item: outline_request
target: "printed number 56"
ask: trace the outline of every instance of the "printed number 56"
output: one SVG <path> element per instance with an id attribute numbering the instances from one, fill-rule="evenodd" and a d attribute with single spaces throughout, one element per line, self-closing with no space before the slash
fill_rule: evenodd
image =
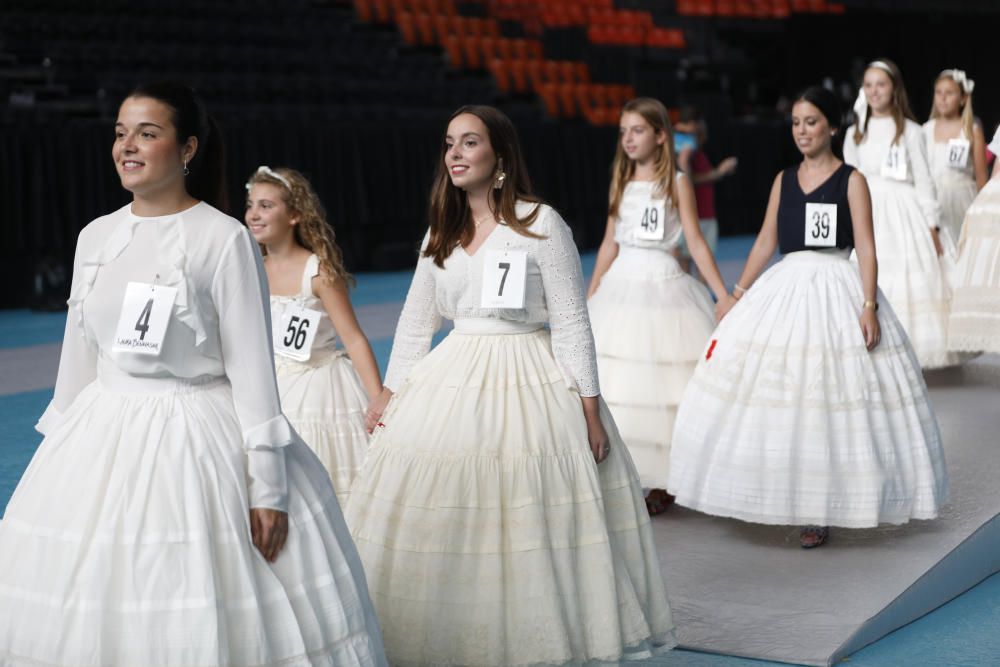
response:
<path id="1" fill-rule="evenodd" d="M 302 319 L 298 316 L 291 316 L 283 342 L 286 347 L 293 347 L 297 350 L 301 350 L 304 345 L 310 323 L 309 319 Z"/>

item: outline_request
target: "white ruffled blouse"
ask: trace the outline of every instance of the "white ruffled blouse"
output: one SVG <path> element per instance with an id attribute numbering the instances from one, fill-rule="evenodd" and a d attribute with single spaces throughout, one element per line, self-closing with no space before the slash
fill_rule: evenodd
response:
<path id="1" fill-rule="evenodd" d="M 131 213 L 131 204 L 93 221 L 81 231 L 77 244 L 67 321 L 54 397 L 36 427 L 43 434 L 56 425 L 84 387 L 102 376 L 126 375 L 144 378 L 203 379 L 226 376 L 232 385 L 235 410 L 243 431 L 248 460 L 250 506 L 287 510 L 287 487 L 283 447 L 298 438 L 281 412 L 272 357 L 267 281 L 257 244 L 242 224 L 203 202 L 184 211 L 161 217 L 141 217 Z M 178 290 L 159 357 L 112 349 L 126 285 L 131 281 L 169 286 Z"/>
<path id="2" fill-rule="evenodd" d="M 581 396 L 595 396 L 600 394 L 594 343 L 585 297 L 581 263 L 570 229 L 556 211 L 543 203 L 530 230 L 544 238 L 526 237 L 501 224 L 493 230 L 479 249 L 471 256 L 461 247 L 455 249 L 440 268 L 434 264 L 433 258 L 421 256 L 396 329 L 391 356 L 384 385 L 397 391 L 415 364 L 429 352 L 433 335 L 440 327 L 442 319 L 483 318 L 530 324 L 549 324 L 553 354 L 569 384 L 579 390 Z M 519 309 L 483 308 L 481 304 L 484 254 L 489 250 L 527 251 L 526 285 L 524 307 Z M 522 218 L 528 215 L 535 204 L 518 202 L 517 213 Z M 425 249 L 429 236 L 429 231 L 421 246 Z"/>

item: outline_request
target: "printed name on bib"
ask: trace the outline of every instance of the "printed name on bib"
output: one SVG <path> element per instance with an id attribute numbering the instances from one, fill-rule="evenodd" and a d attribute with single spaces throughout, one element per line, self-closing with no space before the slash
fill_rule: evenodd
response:
<path id="1" fill-rule="evenodd" d="M 128 282 L 123 300 L 113 346 L 114 350 L 154 356 L 158 356 L 161 352 L 172 309 L 177 293 L 176 288 L 137 282 Z"/>
<path id="2" fill-rule="evenodd" d="M 837 235 L 837 205 L 828 203 L 818 203 L 806 202 L 804 232 L 804 244 L 808 247 L 835 247 Z"/>
<path id="3" fill-rule="evenodd" d="M 662 240 L 665 235 L 665 209 L 663 200 L 650 200 L 642 210 L 641 217 L 635 231 L 635 238 L 639 240 L 646 240 L 653 241 Z"/>
<path id="4" fill-rule="evenodd" d="M 526 251 L 498 250 L 484 251 L 484 261 L 481 300 L 481 307 L 486 308 L 520 309 L 524 307 L 526 284 L 527 255 Z"/>
<path id="5" fill-rule="evenodd" d="M 963 169 L 967 166 L 970 146 L 970 141 L 960 138 L 950 139 L 947 145 L 947 151 L 948 167 L 956 169 Z"/>
<path id="6" fill-rule="evenodd" d="M 273 341 L 275 353 L 290 358 L 300 361 L 305 361 L 310 358 L 313 345 L 322 313 L 318 311 L 293 305 L 283 312 L 275 331 Z"/>
<path id="7" fill-rule="evenodd" d="M 892 144 L 889 148 L 886 158 L 881 167 L 880 175 L 885 178 L 902 181 L 907 180 L 907 155 L 905 146 L 900 144 Z"/>

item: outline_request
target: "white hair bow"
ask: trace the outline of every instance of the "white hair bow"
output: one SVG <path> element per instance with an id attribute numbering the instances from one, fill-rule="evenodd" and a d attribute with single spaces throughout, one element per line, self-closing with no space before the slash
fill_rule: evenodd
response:
<path id="1" fill-rule="evenodd" d="M 940 76 L 948 76 L 957 82 L 966 95 L 973 93 L 975 85 L 974 80 L 968 78 L 964 70 L 956 69 L 949 69 L 942 72 Z"/>
<path id="2" fill-rule="evenodd" d="M 256 170 L 255 175 L 261 174 L 267 176 L 280 182 L 288 189 L 291 190 L 291 186 L 288 180 L 283 176 L 270 168 L 269 166 L 261 165 Z M 248 191 L 251 187 L 251 185 L 248 181 L 245 186 Z"/>
<path id="3" fill-rule="evenodd" d="M 859 92 L 858 96 L 852 107 L 856 117 L 856 123 L 858 128 L 863 128 L 866 120 L 869 106 L 863 87 L 859 89 Z"/>
<path id="4" fill-rule="evenodd" d="M 1000 127 L 998 127 L 991 141 L 987 147 L 990 151 L 992 153 L 1000 159 Z"/>

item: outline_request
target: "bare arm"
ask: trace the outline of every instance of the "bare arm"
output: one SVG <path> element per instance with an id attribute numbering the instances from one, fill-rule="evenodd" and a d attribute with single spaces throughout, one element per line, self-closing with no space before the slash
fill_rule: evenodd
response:
<path id="1" fill-rule="evenodd" d="M 773 183 L 768 202 L 762 227 L 749 254 L 742 273 L 737 284 L 744 289 L 748 289 L 763 271 L 773 255 L 778 245 L 777 225 L 777 215 L 781 190 L 781 176 L 779 172 Z"/>
<path id="2" fill-rule="evenodd" d="M 988 175 L 985 148 L 986 143 L 982 128 L 977 122 L 973 127 L 973 135 L 971 147 L 975 178 L 977 190 L 981 190 L 989 179 Z"/>
<path id="3" fill-rule="evenodd" d="M 728 293 L 711 251 L 701 232 L 699 223 L 695 196 L 693 186 L 688 178 L 679 178 L 676 183 L 678 196 L 678 205 L 683 232 L 692 258 L 715 295 L 717 300 L 722 301 Z"/>
<path id="4" fill-rule="evenodd" d="M 865 301 L 874 301 L 876 297 L 877 281 L 878 274 L 875 243 L 873 231 L 871 202 L 869 190 L 864 176 L 860 172 L 856 171 L 851 174 L 848 187 L 848 201 L 851 213 L 855 250 L 857 257 L 863 285 Z"/>
<path id="5" fill-rule="evenodd" d="M 717 166 L 706 172 L 694 173 L 691 175 L 692 181 L 695 185 L 700 185 L 706 183 L 714 183 L 734 172 L 738 163 L 736 157 L 727 157 Z"/>
<path id="6" fill-rule="evenodd" d="M 361 379 L 369 400 L 374 400 L 383 390 L 379 369 L 368 340 L 358 322 L 350 300 L 346 285 L 339 281 L 332 286 L 322 273 L 313 278 L 313 291 L 319 297 L 337 332 L 340 337 L 346 351 Z"/>
<path id="7" fill-rule="evenodd" d="M 619 244 L 614 240 L 615 226 L 615 217 L 609 216 L 607 222 L 605 234 L 598 251 L 593 272 L 586 296 L 588 300 L 596 291 L 602 278 L 618 255 L 619 249 Z"/>

